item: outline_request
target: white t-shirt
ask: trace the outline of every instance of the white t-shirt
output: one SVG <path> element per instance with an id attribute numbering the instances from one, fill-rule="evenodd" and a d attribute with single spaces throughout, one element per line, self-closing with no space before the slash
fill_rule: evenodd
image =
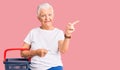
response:
<path id="1" fill-rule="evenodd" d="M 31 45 L 31 50 L 35 50 L 38 49 L 43 48 L 49 51 L 48 52 L 45 56 L 46 57 L 43 57 L 35 56 L 31 58 L 31 65 L 30 65 L 32 70 L 39 70 L 37 69 L 43 70 L 47 70 L 49 68 L 57 66 L 61 66 L 64 64 L 62 64 L 60 52 L 58 50 L 58 41 L 60 40 L 64 40 L 64 34 L 62 30 L 56 28 L 53 30 L 44 30 L 39 27 L 32 29 L 28 34 L 25 39 L 24 42 Z"/>

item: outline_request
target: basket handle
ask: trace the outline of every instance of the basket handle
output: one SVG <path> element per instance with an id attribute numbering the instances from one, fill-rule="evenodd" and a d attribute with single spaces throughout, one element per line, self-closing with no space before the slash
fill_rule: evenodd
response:
<path id="1" fill-rule="evenodd" d="M 4 52 L 4 61 L 6 61 L 6 55 L 8 51 L 15 50 L 21 50 L 19 51 L 26 50 L 30 50 L 26 48 L 9 48 L 11 49 L 6 49 Z"/>

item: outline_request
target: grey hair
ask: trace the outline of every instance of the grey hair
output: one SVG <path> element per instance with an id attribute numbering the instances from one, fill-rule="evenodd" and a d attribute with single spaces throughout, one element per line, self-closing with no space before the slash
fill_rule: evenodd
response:
<path id="1" fill-rule="evenodd" d="M 40 13 L 41 8 L 42 9 L 47 9 L 51 8 L 53 12 L 53 7 L 48 3 L 44 3 L 39 5 L 38 4 L 37 15 L 38 17 Z"/>

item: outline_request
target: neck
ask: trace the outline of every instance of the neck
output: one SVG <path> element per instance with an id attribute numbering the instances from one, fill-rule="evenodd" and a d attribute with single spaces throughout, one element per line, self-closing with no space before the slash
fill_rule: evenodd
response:
<path id="1" fill-rule="evenodd" d="M 48 30 L 53 30 L 55 28 L 52 26 L 40 26 L 41 29 Z"/>

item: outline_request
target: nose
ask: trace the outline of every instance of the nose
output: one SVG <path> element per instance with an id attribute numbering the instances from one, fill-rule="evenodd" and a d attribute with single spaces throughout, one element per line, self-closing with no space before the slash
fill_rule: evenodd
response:
<path id="1" fill-rule="evenodd" d="M 45 20 L 49 21 L 49 17 L 48 14 L 45 18 Z"/>

